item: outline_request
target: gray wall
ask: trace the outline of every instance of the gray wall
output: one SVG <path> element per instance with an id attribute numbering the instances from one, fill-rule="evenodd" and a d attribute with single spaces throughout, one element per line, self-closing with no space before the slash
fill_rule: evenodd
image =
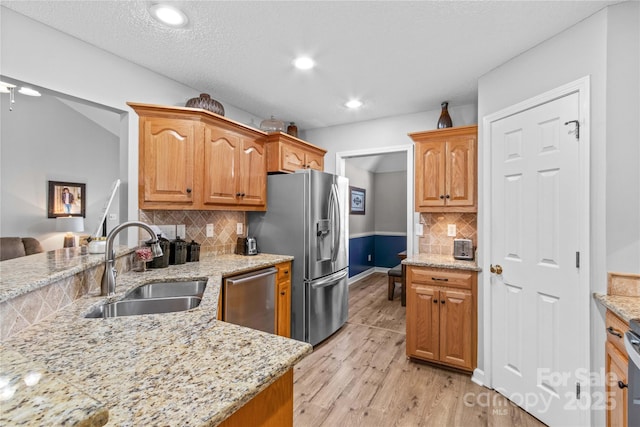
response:
<path id="1" fill-rule="evenodd" d="M 407 175 L 405 171 L 400 172 L 374 173 L 374 192 L 375 232 L 380 233 L 401 234 L 407 232 L 406 213 L 407 215 Z"/>
<path id="2" fill-rule="evenodd" d="M 348 160 L 346 163 L 346 172 L 345 176 L 349 179 L 350 186 L 362 188 L 366 190 L 365 205 L 365 215 L 349 215 L 349 236 L 372 235 L 375 231 L 375 192 L 373 191 L 374 185 L 374 174 L 349 164 Z"/>
<path id="3" fill-rule="evenodd" d="M 8 94 L 2 94 L 0 114 L 2 147 L 0 161 L 0 190 L 3 198 L 0 207 L 0 236 L 36 237 L 46 250 L 62 248 L 62 233 L 55 231 L 55 219 L 47 218 L 48 180 L 86 183 L 86 207 L 85 232 L 90 235 L 97 228 L 100 214 L 112 184 L 118 178 L 119 137 L 53 96 L 45 94 L 41 97 L 33 97 L 16 94 L 16 103 L 12 112 L 8 110 L 9 101 Z"/>

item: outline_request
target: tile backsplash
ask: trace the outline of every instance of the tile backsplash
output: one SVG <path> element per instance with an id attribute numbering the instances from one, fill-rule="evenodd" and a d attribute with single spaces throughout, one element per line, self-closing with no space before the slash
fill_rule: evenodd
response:
<path id="1" fill-rule="evenodd" d="M 457 231 L 456 238 L 468 238 L 472 240 L 475 248 L 477 245 L 477 213 L 422 213 L 420 216 L 420 223 L 423 224 L 423 236 L 419 238 L 419 252 L 429 254 L 446 254 L 453 255 L 453 243 L 454 237 L 447 236 L 447 228 L 448 224 L 456 224 Z"/>
<path id="2" fill-rule="evenodd" d="M 243 229 L 246 229 L 245 212 L 227 211 L 195 211 L 177 210 L 173 211 L 161 210 L 139 210 L 139 220 L 154 225 L 185 225 L 186 236 L 179 236 L 188 242 L 194 240 L 201 245 L 201 252 L 220 254 L 229 254 L 235 251 L 237 237 L 236 230 L 237 223 L 243 223 Z M 213 224 L 214 237 L 206 237 L 206 224 Z"/>

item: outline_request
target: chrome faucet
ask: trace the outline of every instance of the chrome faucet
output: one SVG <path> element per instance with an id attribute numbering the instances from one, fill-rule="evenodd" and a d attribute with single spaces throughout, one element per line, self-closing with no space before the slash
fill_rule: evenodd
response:
<path id="1" fill-rule="evenodd" d="M 158 242 L 158 238 L 156 234 L 149 225 L 139 221 L 129 221 L 118 225 L 109 233 L 106 240 L 105 261 L 105 268 L 101 283 L 101 296 L 111 296 L 115 294 L 116 276 L 117 273 L 115 267 L 115 253 L 113 247 L 115 236 L 121 231 L 126 228 L 134 226 L 139 227 L 145 230 L 151 235 L 151 240 L 147 242 L 150 243 L 152 254 L 154 258 L 159 257 L 163 255 L 162 250 Z"/>

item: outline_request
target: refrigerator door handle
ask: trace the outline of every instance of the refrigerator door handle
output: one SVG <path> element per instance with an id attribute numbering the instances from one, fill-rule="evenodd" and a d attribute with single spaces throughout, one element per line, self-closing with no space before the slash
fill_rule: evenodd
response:
<path id="1" fill-rule="evenodd" d="M 336 262 L 340 249 L 341 221 L 342 216 L 341 213 L 339 200 L 337 188 L 337 184 L 332 184 L 331 191 L 331 197 L 333 201 L 332 210 L 333 232 L 332 258 L 332 262 Z"/>
<path id="2" fill-rule="evenodd" d="M 318 281 L 312 282 L 311 283 L 311 288 L 315 289 L 324 287 L 335 284 L 341 280 L 348 274 L 348 270 L 346 270 L 336 275 L 333 275 L 327 278 Z"/>

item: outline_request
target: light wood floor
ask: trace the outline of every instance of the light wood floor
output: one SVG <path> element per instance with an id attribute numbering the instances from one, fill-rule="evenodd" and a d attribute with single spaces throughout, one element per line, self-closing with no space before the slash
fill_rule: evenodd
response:
<path id="1" fill-rule="evenodd" d="M 474 384 L 467 375 L 408 360 L 405 354 L 405 307 L 400 306 L 400 288 L 396 289 L 394 301 L 387 301 L 387 274 L 376 273 L 350 286 L 349 319 L 345 326 L 330 338 L 316 347 L 313 352 L 297 365 L 294 372 L 294 423 L 295 427 L 408 426 L 515 426 L 538 427 L 543 424 L 493 391 Z"/>

